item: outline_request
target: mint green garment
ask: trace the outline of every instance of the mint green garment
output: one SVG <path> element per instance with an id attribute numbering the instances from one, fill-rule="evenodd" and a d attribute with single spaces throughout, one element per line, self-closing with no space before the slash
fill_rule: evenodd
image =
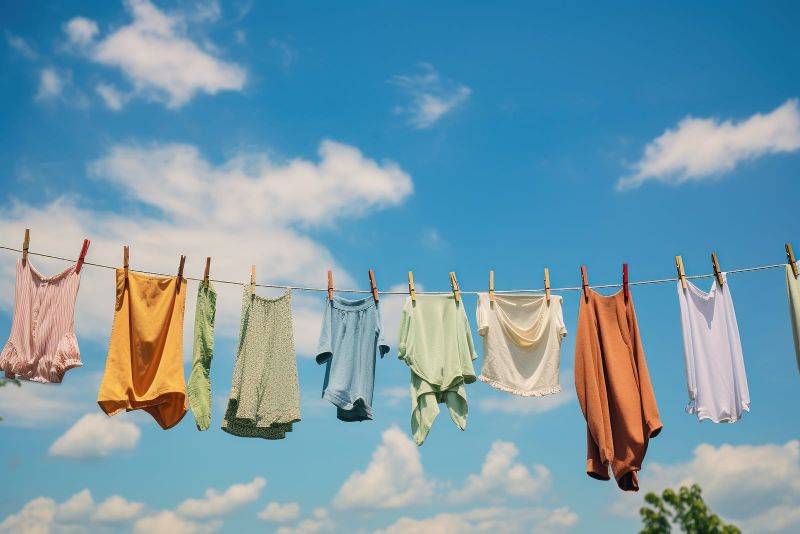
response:
<path id="1" fill-rule="evenodd" d="M 457 303 L 452 295 L 416 295 L 416 302 L 408 298 L 403 309 L 398 340 L 398 357 L 406 362 L 412 372 L 410 389 L 412 402 L 411 427 L 414 440 L 419 446 L 424 442 L 440 410 L 438 404 L 445 403 L 452 419 L 461 431 L 466 429 L 468 410 L 465 384 L 475 383 L 476 377 L 472 361 L 477 358 L 467 317 L 462 303 Z"/>
<path id="2" fill-rule="evenodd" d="M 794 344 L 798 368 L 800 371 L 800 279 L 796 278 L 791 267 L 787 263 L 786 268 L 786 274 L 788 297 L 789 304 L 790 318 L 793 334 Z"/>
<path id="3" fill-rule="evenodd" d="M 193 358 L 191 370 L 187 386 L 188 402 L 192 411 L 198 430 L 202 431 L 209 428 L 211 416 L 211 395 L 210 370 L 213 353 L 216 293 L 210 282 L 208 288 L 203 287 L 203 283 L 199 283 L 195 315 L 193 351 Z"/>

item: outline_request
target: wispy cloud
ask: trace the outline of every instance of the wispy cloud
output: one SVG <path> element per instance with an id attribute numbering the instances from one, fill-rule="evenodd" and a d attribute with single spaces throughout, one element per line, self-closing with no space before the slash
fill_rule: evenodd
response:
<path id="1" fill-rule="evenodd" d="M 204 2 L 191 11 L 164 12 L 147 0 L 126 0 L 125 5 L 133 20 L 127 25 L 121 26 L 102 38 L 96 21 L 83 17 L 75 17 L 66 23 L 65 32 L 70 46 L 92 61 L 106 66 L 118 68 L 132 83 L 132 94 L 163 103 L 169 108 L 180 108 L 200 92 L 213 95 L 221 91 L 239 91 L 244 87 L 247 77 L 246 70 L 238 64 L 222 60 L 210 40 L 202 48 L 186 34 L 186 25 L 211 22 L 219 18 L 220 10 L 218 2 Z M 108 90 L 100 93 L 111 109 L 118 109 L 125 102 L 118 98 L 108 98 Z"/>
<path id="2" fill-rule="evenodd" d="M 394 113 L 408 116 L 409 124 L 418 129 L 426 129 L 430 128 L 446 115 L 453 112 L 466 102 L 472 93 L 471 89 L 467 86 L 451 80 L 443 79 L 432 65 L 427 63 L 421 63 L 420 67 L 423 73 L 414 75 L 397 75 L 391 78 L 390 82 L 401 89 L 411 100 L 408 104 L 395 107 Z"/>
<path id="3" fill-rule="evenodd" d="M 741 121 L 686 117 L 679 122 L 676 128 L 668 130 L 646 145 L 642 159 L 633 164 L 633 173 L 618 180 L 616 188 L 621 191 L 636 188 L 649 180 L 675 185 L 696 181 L 718 179 L 744 161 L 756 159 L 766 155 L 800 150 L 800 112 L 797 99 L 791 99 L 767 114 L 757 113 Z"/>
<path id="4" fill-rule="evenodd" d="M 6 31 L 5 33 L 6 39 L 10 47 L 23 57 L 30 60 L 35 60 L 38 58 L 38 54 L 28 42 L 23 38 Z"/>

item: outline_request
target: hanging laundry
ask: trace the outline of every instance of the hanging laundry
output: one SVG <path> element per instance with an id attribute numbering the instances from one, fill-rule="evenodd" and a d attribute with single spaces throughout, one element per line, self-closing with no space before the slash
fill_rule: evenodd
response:
<path id="1" fill-rule="evenodd" d="M 639 491 L 638 476 L 650 439 L 658 435 L 662 428 L 639 333 L 632 297 L 626 300 L 622 290 L 611 296 L 605 296 L 586 288 L 584 297 L 582 292 L 579 311 L 575 353 L 575 385 L 580 406 L 587 423 L 587 475 L 600 480 L 609 480 L 609 466 L 620 489 L 627 491 Z"/>
<path id="2" fill-rule="evenodd" d="M 685 290 L 679 281 L 677 286 L 681 315 L 687 384 L 690 402 L 686 409 L 687 413 L 695 413 L 700 421 L 708 419 L 714 422 L 737 422 L 750 407 L 750 400 L 736 316 L 726 277 L 722 272 L 722 286 L 715 280 L 710 291 L 706 294 L 688 280 Z"/>
<path id="3" fill-rule="evenodd" d="M 495 295 L 493 303 L 487 293 L 479 293 L 476 314 L 479 335 L 483 337 L 483 356 L 481 373 L 478 378 L 499 390 L 522 396 L 541 396 L 560 392 L 559 376 L 560 348 L 562 340 L 567 334 L 562 313 L 562 297 L 553 295 L 548 302 L 544 295 Z"/>
<path id="4" fill-rule="evenodd" d="M 372 297 L 356 300 L 349 300 L 337 297 L 332 300 L 325 299 L 325 308 L 316 359 L 317 364 L 327 364 L 323 387 L 322 398 L 326 399 L 337 407 L 337 418 L 343 421 L 360 421 L 373 419 L 372 408 L 376 355 L 384 356 L 390 349 L 382 336 L 381 315 L 378 303 Z"/>
<path id="5" fill-rule="evenodd" d="M 105 370 L 98 395 L 98 406 L 111 417 L 123 410 L 129 411 L 141 409 L 149 413 L 163 429 L 168 429 L 180 422 L 187 410 L 182 352 L 183 344 L 183 326 L 187 285 L 185 278 L 150 276 L 130 271 L 118 268 L 116 272 L 116 303 Z"/>
<path id="6" fill-rule="evenodd" d="M 291 290 L 286 289 L 283 296 L 273 299 L 265 298 L 254 294 L 248 285 L 243 291 L 240 333 L 227 409 L 222 422 L 222 430 L 238 436 L 271 439 L 284 439 L 286 432 L 292 431 L 293 423 L 300 421 L 300 399 L 291 310 Z"/>
<path id="7" fill-rule="evenodd" d="M 421 446 L 440 410 L 437 404 L 444 403 L 447 407 L 451 418 L 460 430 L 465 430 L 467 422 L 468 408 L 465 385 L 475 382 L 476 378 L 472 361 L 477 358 L 468 321 L 462 303 L 456 302 L 453 295 L 417 295 L 415 302 L 409 297 L 406 301 L 402 312 L 398 341 L 398 357 L 408 365 L 411 371 L 411 397 L 412 403 L 411 426 L 413 436 L 416 443 Z"/>
<path id="8" fill-rule="evenodd" d="M 68 370 L 82 365 L 78 343 L 74 331 L 74 309 L 80 282 L 80 274 L 74 264 L 60 273 L 47 278 L 34 268 L 29 259 L 23 261 L 17 259 L 14 309 L 10 336 L 0 355 L 0 367 L 8 378 L 16 378 L 45 383 L 60 383 Z"/>
<path id="9" fill-rule="evenodd" d="M 800 280 L 794 276 L 793 271 L 789 265 L 786 265 L 786 277 L 790 316 L 791 323 L 798 370 L 800 370 Z"/>
<path id="10" fill-rule="evenodd" d="M 188 403 L 192 411 L 198 430 L 202 431 L 209 428 L 211 416 L 211 393 L 210 370 L 213 354 L 216 293 L 210 282 L 206 288 L 203 283 L 199 283 L 195 315 L 193 350 L 193 361 L 187 385 Z"/>

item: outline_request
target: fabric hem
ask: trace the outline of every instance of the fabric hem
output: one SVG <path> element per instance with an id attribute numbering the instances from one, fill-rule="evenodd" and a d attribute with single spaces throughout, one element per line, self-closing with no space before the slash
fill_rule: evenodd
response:
<path id="1" fill-rule="evenodd" d="M 508 386 L 500 382 L 481 374 L 477 377 L 481 381 L 488 384 L 498 390 L 524 397 L 537 397 L 560 393 L 562 390 L 559 384 L 553 387 L 527 391 Z"/>

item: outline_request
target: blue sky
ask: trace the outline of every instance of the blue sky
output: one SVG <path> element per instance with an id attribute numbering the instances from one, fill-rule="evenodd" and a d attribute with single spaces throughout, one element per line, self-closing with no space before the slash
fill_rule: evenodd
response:
<path id="1" fill-rule="evenodd" d="M 74 258 L 89 237 L 91 261 L 120 265 L 123 243 L 131 246 L 131 268 L 173 273 L 185 253 L 187 274 L 201 276 L 205 257 L 211 256 L 213 277 L 245 281 L 254 262 L 261 282 L 322 286 L 331 267 L 337 287 L 367 287 L 367 269 L 373 268 L 381 289 L 404 288 L 408 269 L 425 290 L 446 290 L 451 269 L 465 290 L 484 290 L 493 269 L 498 289 L 541 287 L 542 267 L 549 267 L 553 286 L 579 285 L 579 265 L 587 264 L 590 283 L 614 283 L 628 261 L 632 280 L 672 277 L 674 254 L 682 254 L 690 275 L 710 272 L 709 252 L 718 253 L 723 270 L 784 262 L 783 243 L 800 237 L 795 211 L 800 150 L 798 5 L 790 2 L 645 5 L 633 3 L 538 6 L 527 2 L 406 4 L 401 8 L 383 3 L 131 2 L 3 3 L 2 19 L 0 155 L 0 245 L 19 247 L 25 227 L 32 230 L 31 250 Z M 585 429 L 571 379 L 578 298 L 566 292 L 564 314 L 569 334 L 562 346 L 562 394 L 522 400 L 479 383 L 469 386 L 470 420 L 463 434 L 442 414 L 421 449 L 409 439 L 408 368 L 396 359 L 394 344 L 403 297 L 383 297 L 384 323 L 393 351 L 377 367 L 373 421 L 358 424 L 337 422 L 334 407 L 319 399 L 324 371 L 312 361 L 324 296 L 295 293 L 294 312 L 303 419 L 284 442 L 233 438 L 218 428 L 230 384 L 241 289 L 219 285 L 218 327 L 212 371 L 213 428 L 199 434 L 189 414 L 177 428 L 164 432 L 144 413 L 104 417 L 95 404 L 112 319 L 113 273 L 85 268 L 75 320 L 84 367 L 69 372 L 61 386 L 30 384 L 0 390 L 0 459 L 6 482 L 0 490 L 0 531 L 23 532 L 369 532 L 462 531 L 555 532 L 636 531 L 641 498 L 585 476 Z M 793 532 L 800 526 L 800 454 L 796 410 L 800 397 L 782 269 L 730 275 L 749 380 L 753 411 L 734 425 L 700 424 L 688 414 L 678 305 L 673 284 L 635 287 L 633 295 L 664 430 L 651 444 L 640 479 L 644 491 L 697 480 L 714 510 L 749 532 Z M 0 253 L 0 332 L 11 328 L 15 253 Z M 195 286 L 190 285 L 184 338 L 191 339 Z M 33 256 L 34 265 L 50 274 L 66 264 Z M 473 324 L 475 297 L 467 294 L 464 305 Z"/>

